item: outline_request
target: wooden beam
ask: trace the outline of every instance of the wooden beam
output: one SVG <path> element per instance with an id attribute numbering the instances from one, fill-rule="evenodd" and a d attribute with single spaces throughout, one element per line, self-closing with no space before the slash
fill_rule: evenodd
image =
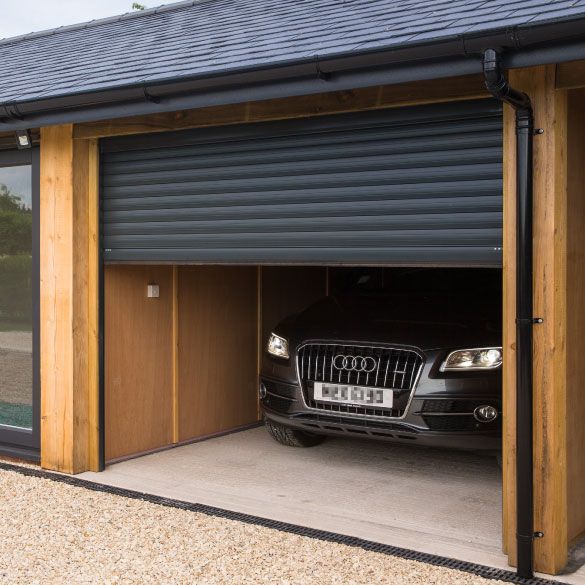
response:
<path id="1" fill-rule="evenodd" d="M 583 495 L 585 488 L 585 426 L 582 422 L 585 418 L 585 364 L 583 357 L 585 350 L 585 151 L 585 88 L 568 92 L 567 197 L 567 208 L 570 212 L 567 217 L 567 312 L 570 317 L 567 324 L 567 402 L 570 406 L 567 410 L 567 480 L 568 531 L 568 539 L 571 544 L 585 534 L 585 499 Z"/>
<path id="2" fill-rule="evenodd" d="M 558 89 L 573 89 L 585 87 L 585 60 L 581 61 L 575 61 L 556 64 L 556 72 L 555 87 Z"/>
<path id="3" fill-rule="evenodd" d="M 179 343 L 179 268 L 176 264 L 172 268 L 172 362 L 172 399 L 173 421 L 173 443 L 179 442 Z"/>
<path id="4" fill-rule="evenodd" d="M 146 133 L 240 123 L 305 117 L 329 114 L 452 101 L 482 98 L 488 97 L 484 85 L 482 76 L 471 75 L 454 78 L 415 82 L 411 83 L 331 92 L 320 94 L 277 99 L 222 106 L 218 106 L 143 116 L 121 118 L 113 120 L 86 123 L 75 125 L 74 136 L 78 139 L 101 138 L 112 136 Z"/>
<path id="5" fill-rule="evenodd" d="M 88 305 L 88 321 L 87 325 L 88 341 L 88 391 L 89 409 L 88 418 L 89 446 L 88 461 L 89 471 L 100 471 L 100 409 L 99 386 L 100 377 L 99 354 L 99 150 L 98 141 L 94 139 L 85 141 L 88 152 L 88 200 L 87 204 L 88 214 L 87 219 L 88 231 L 87 235 Z"/>
<path id="6" fill-rule="evenodd" d="M 566 337 L 567 329 L 566 286 L 567 206 L 566 185 L 566 92 L 555 92 L 555 66 L 542 67 L 534 97 L 536 127 L 544 129 L 545 133 L 535 139 L 534 183 L 535 187 L 534 212 L 534 315 L 544 317 L 544 324 L 534 329 L 534 398 L 535 434 L 534 438 L 535 508 L 535 527 L 546 535 L 535 542 L 536 570 L 556 575 L 565 567 L 568 557 L 567 522 L 566 427 L 567 404 L 566 395 Z"/>
<path id="7" fill-rule="evenodd" d="M 41 441 L 42 447 L 41 464 L 44 468 L 70 473 L 75 473 L 98 467 L 97 348 L 97 173 L 97 144 L 91 141 L 73 141 L 73 125 L 65 125 L 42 129 L 41 164 L 40 231 L 41 265 Z"/>
<path id="8" fill-rule="evenodd" d="M 535 127 L 544 129 L 544 133 L 534 138 L 534 315 L 544 319 L 544 324 L 534 327 L 534 385 L 534 506 L 535 530 L 543 531 L 544 537 L 535 541 L 535 569 L 544 573 L 557 574 L 564 568 L 568 556 L 567 523 L 566 417 L 567 413 L 566 380 L 566 336 L 567 330 L 566 285 L 567 208 L 566 187 L 566 92 L 555 90 L 555 66 L 510 71 L 510 85 L 526 92 L 531 97 L 535 113 Z M 511 564 L 515 564 L 515 429 L 515 388 L 513 366 L 514 333 L 512 328 L 515 279 L 512 244 L 512 199 L 516 197 L 512 179 L 515 165 L 515 154 L 512 150 L 513 116 L 508 112 L 506 116 L 505 140 L 506 150 L 506 208 L 505 229 L 507 233 L 504 270 L 505 288 L 505 306 L 504 341 L 506 349 L 504 397 L 505 418 L 504 441 L 504 515 L 505 541 Z"/>

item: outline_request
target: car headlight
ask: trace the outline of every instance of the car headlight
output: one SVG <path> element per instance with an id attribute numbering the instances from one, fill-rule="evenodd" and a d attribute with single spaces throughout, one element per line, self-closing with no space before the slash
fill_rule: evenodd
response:
<path id="1" fill-rule="evenodd" d="M 451 352 L 441 366 L 440 371 L 479 370 L 494 369 L 499 367 L 502 363 L 503 355 L 501 346 L 491 348 L 481 348 L 459 350 Z"/>
<path id="2" fill-rule="evenodd" d="M 272 355 L 283 358 L 288 359 L 289 357 L 289 348 L 288 341 L 284 338 L 279 336 L 274 333 L 271 333 L 267 346 L 267 351 Z"/>

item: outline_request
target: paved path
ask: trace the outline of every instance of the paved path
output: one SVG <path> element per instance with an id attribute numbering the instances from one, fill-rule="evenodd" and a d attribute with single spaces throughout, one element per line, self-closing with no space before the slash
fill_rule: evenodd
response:
<path id="1" fill-rule="evenodd" d="M 30 405 L 32 401 L 32 332 L 0 332 L 0 402 L 6 402 L 12 404 L 21 404 Z"/>

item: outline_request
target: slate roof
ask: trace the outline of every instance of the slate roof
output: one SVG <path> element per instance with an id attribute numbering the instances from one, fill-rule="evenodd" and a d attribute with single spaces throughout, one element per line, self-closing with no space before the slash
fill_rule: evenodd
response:
<path id="1" fill-rule="evenodd" d="M 488 31 L 513 27 L 527 27 L 585 16 L 585 0 L 201 0 L 177 3 L 145 11 L 0 41 L 0 103 L 28 101 L 116 88 L 143 83 L 158 83 L 173 79 L 186 79 L 268 67 L 336 56 L 436 42 L 461 35 L 476 35 Z"/>

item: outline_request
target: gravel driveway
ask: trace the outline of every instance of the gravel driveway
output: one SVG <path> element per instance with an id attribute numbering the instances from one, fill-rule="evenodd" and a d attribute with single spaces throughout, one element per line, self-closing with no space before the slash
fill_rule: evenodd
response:
<path id="1" fill-rule="evenodd" d="M 493 585 L 501 582 L 334 543 L 330 543 L 262 527 L 89 490 L 56 482 L 2 470 L 0 474 L 0 583 L 33 585 L 93 583 L 156 584 L 271 584 L 303 585 L 404 584 Z"/>

